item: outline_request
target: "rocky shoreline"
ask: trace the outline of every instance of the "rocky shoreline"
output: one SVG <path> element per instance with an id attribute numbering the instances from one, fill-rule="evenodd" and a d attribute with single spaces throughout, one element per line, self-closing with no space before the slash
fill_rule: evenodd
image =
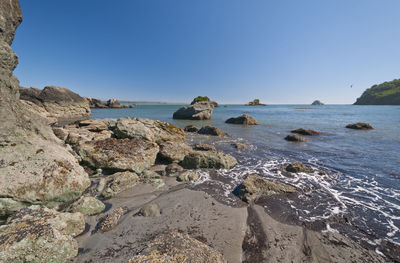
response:
<path id="1" fill-rule="evenodd" d="M 235 190 L 238 205 L 232 206 L 222 203 L 205 191 L 192 188 L 192 183 L 200 179 L 199 173 L 233 169 L 240 161 L 232 155 L 220 151 L 211 145 L 201 144 L 189 144 L 184 130 L 169 123 L 143 118 L 129 118 L 94 120 L 81 120 L 90 117 L 89 102 L 71 91 L 57 87 L 47 87 L 41 91 L 34 89 L 21 89 L 13 72 L 19 60 L 10 47 L 17 27 L 23 20 L 18 0 L 0 0 L 0 116 L 3 121 L 0 130 L 0 262 L 244 262 L 387 262 L 398 259 L 397 248 L 386 247 L 385 256 L 336 232 L 315 231 L 304 225 L 282 223 L 285 214 L 275 214 L 274 218 L 269 214 L 267 202 L 289 197 L 297 192 L 296 187 L 250 174 Z M 196 102 L 180 115 L 190 119 L 210 119 L 215 103 Z M 198 129 L 199 136 L 229 136 L 214 126 L 206 126 Z M 294 163 L 285 168 L 289 172 L 307 171 L 307 167 Z M 240 116 L 233 123 L 258 124 L 248 116 Z M 80 120 L 62 126 L 50 125 L 77 118 Z"/>

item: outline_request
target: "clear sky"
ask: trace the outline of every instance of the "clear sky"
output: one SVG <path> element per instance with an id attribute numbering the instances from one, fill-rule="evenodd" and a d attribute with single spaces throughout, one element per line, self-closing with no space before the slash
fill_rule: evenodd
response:
<path id="1" fill-rule="evenodd" d="M 62 1 L 46 0 L 20 0 L 24 20 L 17 32 L 13 47 L 20 58 L 15 74 L 21 80 L 21 86 L 42 88 L 48 84 L 66 87 L 81 95 L 103 99 L 113 97 L 123 100 L 150 101 L 189 102 L 194 96 L 205 95 L 222 103 L 244 103 L 258 97 L 263 103 L 301 103 L 308 104 L 317 99 L 327 103 L 353 103 L 365 89 L 375 84 L 400 77 L 400 0 L 193 0 L 66 0 Z"/>

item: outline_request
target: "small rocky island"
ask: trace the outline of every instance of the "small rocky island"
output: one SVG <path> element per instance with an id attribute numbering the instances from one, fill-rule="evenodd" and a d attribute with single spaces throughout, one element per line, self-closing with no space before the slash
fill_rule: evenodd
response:
<path id="1" fill-rule="evenodd" d="M 215 107 L 219 105 L 215 101 L 211 101 L 207 96 L 199 96 L 195 98 L 192 100 L 191 105 L 179 108 L 173 115 L 174 120 L 175 119 L 179 119 L 198 120 L 207 120 L 211 119 L 212 114 Z"/>
<path id="2" fill-rule="evenodd" d="M 264 104 L 260 103 L 260 100 L 258 99 L 254 99 L 254 100 L 249 102 L 246 104 L 244 105 L 247 106 L 266 106 L 266 104 Z"/>
<path id="3" fill-rule="evenodd" d="M 105 102 L 104 102 L 99 99 L 92 98 L 86 97 L 82 97 L 87 101 L 88 101 L 90 109 L 91 108 L 130 108 L 134 108 L 134 105 L 122 105 L 117 99 L 113 98 L 110 99 Z"/>
<path id="4" fill-rule="evenodd" d="M 323 105 L 325 104 L 320 101 L 321 100 L 316 100 L 310 105 Z"/>
<path id="5" fill-rule="evenodd" d="M 395 80 L 382 83 L 378 85 L 374 85 L 370 88 L 364 91 L 364 93 L 357 100 L 353 105 L 400 105 L 400 79 L 395 79 Z"/>

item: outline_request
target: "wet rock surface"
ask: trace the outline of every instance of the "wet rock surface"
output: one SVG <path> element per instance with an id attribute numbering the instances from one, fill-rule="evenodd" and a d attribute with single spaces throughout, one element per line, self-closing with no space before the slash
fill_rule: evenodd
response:
<path id="1" fill-rule="evenodd" d="M 308 129 L 298 128 L 300 129 L 293 130 L 290 132 L 295 133 L 307 136 L 316 136 L 322 134 L 322 133 L 309 129 Z"/>
<path id="2" fill-rule="evenodd" d="M 285 169 L 286 171 L 294 173 L 301 173 L 299 172 L 306 173 L 311 173 L 312 171 L 312 170 L 303 164 L 299 162 L 294 162 L 289 164 L 285 167 Z"/>
<path id="3" fill-rule="evenodd" d="M 223 169 L 221 168 L 229 169 L 233 167 L 237 164 L 237 160 L 232 156 L 221 152 L 209 151 L 197 151 L 185 156 L 181 164 L 184 168 L 189 169 L 208 168 Z"/>
<path id="4" fill-rule="evenodd" d="M 193 125 L 189 125 L 184 127 L 184 131 L 187 132 L 197 133 L 197 132 L 201 129 Z"/>
<path id="5" fill-rule="evenodd" d="M 359 122 L 361 123 L 357 123 L 349 124 L 347 125 L 346 128 L 360 130 L 368 130 L 375 129 L 368 123 L 363 123 Z"/>
<path id="6" fill-rule="evenodd" d="M 208 135 L 217 136 L 227 136 L 228 134 L 222 130 L 216 127 L 212 126 L 204 126 L 206 127 L 202 127 L 198 132 L 198 134 Z"/>
<path id="7" fill-rule="evenodd" d="M 293 142 L 305 142 L 310 140 L 296 134 L 290 134 L 291 135 L 287 135 L 285 138 L 285 140 Z"/>

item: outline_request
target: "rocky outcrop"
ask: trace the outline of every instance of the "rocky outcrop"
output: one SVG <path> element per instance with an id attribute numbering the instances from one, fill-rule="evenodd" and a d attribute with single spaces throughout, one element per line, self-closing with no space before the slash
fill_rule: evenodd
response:
<path id="1" fill-rule="evenodd" d="M 214 105 L 209 101 L 200 101 L 202 102 L 197 102 L 192 105 L 183 107 L 179 109 L 173 114 L 173 118 L 175 119 L 179 119 L 200 120 L 206 120 L 211 119 L 212 114 L 214 109 Z"/>
<path id="2" fill-rule="evenodd" d="M 193 125 L 189 125 L 184 127 L 184 131 L 187 132 L 197 133 L 197 132 L 201 129 Z"/>
<path id="3" fill-rule="evenodd" d="M 293 142 L 302 142 L 309 141 L 309 139 L 307 139 L 296 134 L 289 134 L 291 135 L 287 135 L 285 138 L 285 140 Z"/>
<path id="4" fill-rule="evenodd" d="M 106 107 L 111 108 L 121 108 L 123 107 L 119 102 L 117 99 L 113 98 L 110 99 L 105 103 Z"/>
<path id="5" fill-rule="evenodd" d="M 158 236 L 147 244 L 145 249 L 128 262 L 132 263 L 155 262 L 171 262 L 202 263 L 210 262 L 217 263 L 226 263 L 227 261 L 223 258 L 222 254 L 205 244 L 193 238 L 186 234 L 182 234 L 177 232 L 169 232 Z"/>
<path id="6" fill-rule="evenodd" d="M 78 153 L 82 159 L 82 161 L 92 167 L 110 170 L 128 170 L 140 173 L 154 164 L 159 148 L 157 144 L 149 141 L 138 139 L 124 139 L 108 138 L 108 139 L 93 141 L 89 141 L 79 144 L 76 148 Z"/>
<path id="7" fill-rule="evenodd" d="M 167 163 L 178 162 L 182 161 L 186 155 L 187 155 L 193 151 L 191 147 L 184 143 L 178 142 L 167 142 L 160 145 L 160 149 L 159 156 L 161 160 L 167 162 Z"/>
<path id="8" fill-rule="evenodd" d="M 136 138 L 143 139 L 154 142 L 160 144 L 168 141 L 181 142 L 185 142 L 185 134 L 183 130 L 169 123 L 164 122 L 160 121 L 143 118 L 120 118 L 111 128 L 117 138 Z"/>
<path id="9" fill-rule="evenodd" d="M 225 169 L 229 169 L 233 167 L 237 164 L 237 160 L 232 156 L 221 152 L 209 151 L 194 151 L 192 154 L 186 155 L 181 164 L 183 168 L 189 169 L 208 168 Z"/>
<path id="10" fill-rule="evenodd" d="M 351 124 L 348 124 L 346 127 L 346 128 L 360 130 L 368 130 L 375 129 L 368 123 L 355 123 Z"/>
<path id="11" fill-rule="evenodd" d="M 86 119 L 90 117 L 91 113 L 88 102 L 77 94 L 73 92 L 68 89 L 59 87 L 52 86 L 48 86 L 41 90 L 34 88 L 20 88 L 20 99 L 26 101 L 32 102 L 49 113 L 49 117 L 53 117 L 62 122 L 69 120 L 75 120 Z"/>
<path id="12" fill-rule="evenodd" d="M 90 184 L 88 176 L 73 156 L 54 134 L 44 118 L 40 115 L 26 109 L 19 99 L 19 83 L 17 78 L 11 75 L 19 60 L 10 47 L 16 28 L 21 21 L 21 11 L 17 0 L 0 0 L 0 118 L 2 122 L 0 126 L 0 203 L 5 204 L 0 214 L 7 215 L 14 213 L 17 209 L 30 204 L 41 204 L 52 205 L 77 199 Z"/>
<path id="13" fill-rule="evenodd" d="M 107 106 L 99 99 L 92 98 L 86 97 L 82 97 L 87 101 L 88 101 L 90 109 L 91 108 L 107 108 Z"/>
<path id="14" fill-rule="evenodd" d="M 312 171 L 312 170 L 303 164 L 299 162 L 295 162 L 288 164 L 285 169 L 286 171 L 294 173 L 311 173 Z"/>
<path id="15" fill-rule="evenodd" d="M 400 105 L 400 79 L 395 79 L 395 80 L 382 83 L 378 85 L 375 85 L 368 89 L 364 91 L 364 93 L 357 100 L 353 105 Z"/>
<path id="16" fill-rule="evenodd" d="M 292 186 L 277 182 L 265 179 L 255 175 L 249 175 L 243 182 L 235 191 L 235 192 L 242 200 L 246 202 L 250 202 L 254 201 L 260 197 L 265 196 L 267 197 L 272 195 L 288 193 L 292 193 L 297 190 Z"/>
<path id="17" fill-rule="evenodd" d="M 308 129 L 298 128 L 300 129 L 293 130 L 290 132 L 295 133 L 307 136 L 316 136 L 322 134 L 322 133 L 309 129 Z"/>
<path id="18" fill-rule="evenodd" d="M 93 215 L 98 214 L 104 211 L 105 207 L 104 203 L 97 199 L 97 198 L 90 196 L 82 196 L 81 198 L 72 204 L 68 210 L 72 212 L 79 212 L 83 214 L 84 215 Z"/>
<path id="19" fill-rule="evenodd" d="M 255 100 L 248 102 L 250 103 L 245 104 L 245 106 L 266 106 L 266 104 L 264 104 L 260 103 L 260 100 L 258 99 L 253 99 Z"/>
<path id="20" fill-rule="evenodd" d="M 254 125 L 258 125 L 260 123 L 252 117 L 246 114 L 244 114 L 242 115 L 237 117 L 233 117 L 228 119 L 225 121 L 226 123 L 235 124 Z"/>
<path id="21" fill-rule="evenodd" d="M 324 105 L 324 103 L 320 102 L 322 101 L 316 100 L 310 105 Z"/>
<path id="22" fill-rule="evenodd" d="M 0 226 L 0 258 L 2 262 L 65 262 L 75 257 L 78 253 L 78 243 L 73 237 L 83 232 L 85 228 L 84 216 L 80 213 L 62 213 L 39 206 L 30 206 L 32 207 L 22 209 L 16 213 L 7 220 L 6 225 Z"/>
<path id="23" fill-rule="evenodd" d="M 217 136 L 227 136 L 228 134 L 222 130 L 216 127 L 212 126 L 204 126 L 206 127 L 202 127 L 198 132 L 198 134 L 208 135 Z"/>

